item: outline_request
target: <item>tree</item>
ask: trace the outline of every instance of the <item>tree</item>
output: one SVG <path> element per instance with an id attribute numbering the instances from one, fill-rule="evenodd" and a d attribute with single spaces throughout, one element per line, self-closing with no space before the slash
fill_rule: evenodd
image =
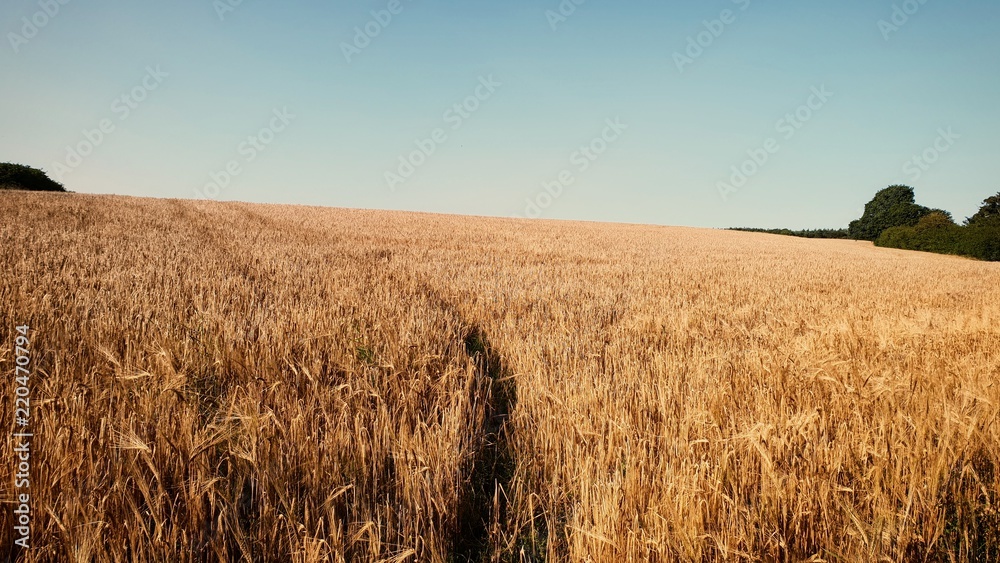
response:
<path id="1" fill-rule="evenodd" d="M 926 208 L 915 204 L 912 188 L 904 186 L 892 186 L 880 192 L 866 207 L 864 216 L 851 224 L 849 231 L 854 238 L 865 239 L 877 231 L 876 246 L 949 254 L 959 254 L 983 260 L 1000 261 L 1000 193 L 985 200 L 978 213 L 966 221 L 966 226 L 959 226 L 948 211 Z"/>
<path id="2" fill-rule="evenodd" d="M 931 209 L 928 215 L 935 214 L 939 214 L 945 217 L 949 223 L 955 224 L 954 218 L 952 213 L 948 211 L 939 209 Z"/>
<path id="3" fill-rule="evenodd" d="M 986 199 L 981 208 L 973 217 L 967 219 L 963 237 L 959 245 L 959 252 L 983 260 L 1000 261 L 1000 193 Z"/>
<path id="4" fill-rule="evenodd" d="M 930 213 L 920 219 L 914 228 L 918 231 L 924 231 L 945 228 L 949 228 L 957 226 L 949 212 L 938 210 L 932 210 Z"/>
<path id="5" fill-rule="evenodd" d="M 967 219 L 966 225 L 971 226 L 986 226 L 996 224 L 1000 224 L 1000 192 L 996 195 L 988 198 L 984 201 L 980 210 L 972 217 Z"/>
<path id="6" fill-rule="evenodd" d="M 850 224 L 849 233 L 854 239 L 876 241 L 884 231 L 890 228 L 899 226 L 912 227 L 922 218 L 933 211 L 916 203 L 913 187 L 899 185 L 894 185 L 880 191 L 865 207 L 865 212 L 863 216 Z"/>
<path id="7" fill-rule="evenodd" d="M 0 190 L 24 190 L 37 191 L 66 192 L 65 188 L 60 184 L 50 179 L 43 171 L 24 165 L 9 163 L 0 163 Z"/>

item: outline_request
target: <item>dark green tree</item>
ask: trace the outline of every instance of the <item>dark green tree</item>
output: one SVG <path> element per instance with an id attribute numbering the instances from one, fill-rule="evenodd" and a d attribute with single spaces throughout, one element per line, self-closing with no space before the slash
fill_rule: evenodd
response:
<path id="1" fill-rule="evenodd" d="M 874 241 L 886 230 L 893 227 L 903 226 L 910 227 L 915 226 L 920 219 L 929 214 L 932 210 L 916 204 L 913 187 L 900 185 L 894 185 L 880 191 L 865 207 L 864 215 L 859 219 L 850 223 L 849 232 L 854 239 Z"/>
<path id="2" fill-rule="evenodd" d="M 60 184 L 52 180 L 42 171 L 25 165 L 9 163 L 0 163 L 0 190 L 24 190 L 37 191 L 66 192 L 65 188 Z"/>
<path id="3" fill-rule="evenodd" d="M 981 208 L 974 216 L 967 219 L 966 224 L 969 226 L 987 226 L 996 224 L 1000 224 L 1000 192 L 997 195 L 987 198 L 983 203 Z"/>

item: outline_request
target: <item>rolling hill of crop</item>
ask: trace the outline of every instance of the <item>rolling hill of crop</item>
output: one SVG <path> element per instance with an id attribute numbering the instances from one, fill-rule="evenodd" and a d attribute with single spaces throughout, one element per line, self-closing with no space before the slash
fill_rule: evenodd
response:
<path id="1" fill-rule="evenodd" d="M 869 243 L 668 227 L 497 219 L 282 206 L 0 192 L 0 367 L 7 381 L 0 402 L 5 432 L 30 434 L 30 486 L 12 489 L 20 439 L 0 439 L 4 507 L 0 514 L 0 556 L 23 555 L 26 561 L 963 561 L 997 561 L 1000 552 L 1000 265 L 952 257 L 875 248 Z M 17 547 L 17 494 L 30 491 L 30 552 Z M 16 398 L 30 399 L 30 417 L 15 417 Z"/>

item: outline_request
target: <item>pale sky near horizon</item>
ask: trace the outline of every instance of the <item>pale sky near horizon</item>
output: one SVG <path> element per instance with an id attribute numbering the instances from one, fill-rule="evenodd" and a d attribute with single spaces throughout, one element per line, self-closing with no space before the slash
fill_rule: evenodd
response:
<path id="1" fill-rule="evenodd" d="M 5 81 L 0 92 L 0 159 L 43 168 L 72 191 L 177 198 L 212 197 L 229 200 L 503 216 L 520 216 L 710 227 L 842 227 L 855 218 L 877 190 L 897 182 L 915 187 L 919 204 L 950 210 L 960 220 L 974 213 L 983 199 L 1000 191 L 995 172 L 1000 92 L 1000 4 L 992 0 L 845 0 L 841 2 L 733 0 L 690 2 L 579 0 L 518 1 L 370 0 L 360 1 L 180 0 L 173 2 L 82 0 L 6 0 L 0 10 L 0 63 Z"/>

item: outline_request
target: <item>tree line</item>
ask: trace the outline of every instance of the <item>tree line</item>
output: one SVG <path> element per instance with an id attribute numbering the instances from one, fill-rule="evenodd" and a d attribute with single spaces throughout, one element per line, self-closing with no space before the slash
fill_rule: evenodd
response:
<path id="1" fill-rule="evenodd" d="M 982 260 L 1000 261 L 1000 193 L 986 199 L 977 213 L 963 222 L 962 226 L 956 223 L 951 213 L 944 210 L 928 208 L 916 203 L 914 189 L 904 185 L 893 185 L 878 192 L 866 206 L 862 217 L 850 223 L 848 229 L 825 229 L 796 231 L 785 229 L 754 229 L 738 228 L 733 230 L 776 234 L 809 238 L 829 238 L 863 240 L 872 241 L 876 246 L 966 256 Z"/>

